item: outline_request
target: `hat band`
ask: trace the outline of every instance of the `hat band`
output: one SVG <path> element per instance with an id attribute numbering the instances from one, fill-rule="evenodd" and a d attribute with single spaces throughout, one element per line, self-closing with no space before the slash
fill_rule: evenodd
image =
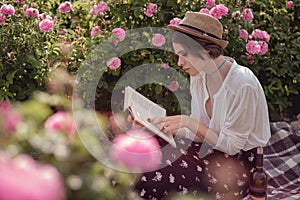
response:
<path id="1" fill-rule="evenodd" d="M 183 24 L 179 24 L 179 26 L 181 26 L 189 28 L 201 33 L 201 34 L 205 36 L 209 36 L 219 40 L 220 40 L 222 39 L 210 33 L 208 33 L 202 30 L 189 25 Z"/>

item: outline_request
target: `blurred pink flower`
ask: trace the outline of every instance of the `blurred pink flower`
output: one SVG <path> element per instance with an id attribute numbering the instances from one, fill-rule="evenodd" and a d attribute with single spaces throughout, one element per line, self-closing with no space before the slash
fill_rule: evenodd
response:
<path id="1" fill-rule="evenodd" d="M 169 69 L 170 67 L 171 66 L 167 63 L 163 63 L 162 62 L 161 67 L 165 69 Z"/>
<path id="2" fill-rule="evenodd" d="M 47 18 L 43 19 L 39 24 L 39 27 L 40 31 L 44 32 L 48 32 L 52 30 L 54 24 L 52 20 Z"/>
<path id="3" fill-rule="evenodd" d="M 93 37 L 99 33 L 102 29 L 101 26 L 97 26 L 93 27 L 91 31 L 90 36 Z"/>
<path id="4" fill-rule="evenodd" d="M 246 50 L 251 54 L 256 54 L 260 53 L 261 49 L 261 47 L 259 43 L 258 42 L 258 41 L 253 40 L 249 40 L 247 44 L 246 45 Z"/>
<path id="5" fill-rule="evenodd" d="M 233 17 L 231 18 L 239 17 L 240 15 L 240 11 L 234 11 L 231 16 Z"/>
<path id="6" fill-rule="evenodd" d="M 262 40 L 268 42 L 269 42 L 270 38 L 269 34 L 265 31 L 259 30 L 260 29 L 256 29 L 251 33 L 251 37 L 254 39 L 257 39 Z"/>
<path id="7" fill-rule="evenodd" d="M 257 54 L 262 55 L 263 55 L 267 53 L 268 49 L 268 44 L 266 42 L 262 41 L 258 41 L 258 43 L 260 46 L 260 52 Z"/>
<path id="8" fill-rule="evenodd" d="M 211 8 L 214 6 L 215 6 L 215 0 L 206 0 L 206 8 L 210 9 Z"/>
<path id="9" fill-rule="evenodd" d="M 25 16 L 28 18 L 34 18 L 39 16 L 39 11 L 37 9 L 33 8 L 29 8 L 25 10 Z"/>
<path id="10" fill-rule="evenodd" d="M 121 66 L 121 59 L 117 57 L 115 57 L 111 58 L 108 62 L 107 60 L 107 65 L 111 70 L 115 70 Z"/>
<path id="11" fill-rule="evenodd" d="M 248 32 L 246 30 L 242 29 L 243 30 L 239 30 L 239 36 L 243 39 L 247 41 L 248 39 Z"/>
<path id="12" fill-rule="evenodd" d="M 20 4 L 24 2 L 26 0 L 13 0 L 14 3 L 19 3 Z"/>
<path id="13" fill-rule="evenodd" d="M 12 104 L 7 101 L 2 101 L 4 102 L 0 102 L 0 125 L 1 129 L 0 132 L 2 132 L 2 131 L 6 134 L 12 133 L 12 132 L 16 130 L 17 125 L 22 121 L 22 116 L 13 108 Z"/>
<path id="14" fill-rule="evenodd" d="M 144 14 L 148 17 L 152 17 L 154 12 L 156 12 L 157 8 L 157 4 L 151 3 L 149 3 L 146 8 L 144 12 Z"/>
<path id="15" fill-rule="evenodd" d="M 115 45 L 117 45 L 119 41 L 123 41 L 125 38 L 126 34 L 124 29 L 120 28 L 116 28 L 112 30 L 113 34 L 113 38 L 116 38 L 112 40 L 112 43 Z"/>
<path id="16" fill-rule="evenodd" d="M 11 158 L 4 153 L 0 152 L 0 200 L 35 200 L 65 200 L 64 184 L 62 178 L 57 169 L 50 165 L 44 165 L 39 163 L 34 160 L 29 156 L 25 154 L 19 155 L 13 158 Z"/>
<path id="17" fill-rule="evenodd" d="M 206 8 L 202 8 L 202 10 L 201 8 L 199 12 L 202 13 L 209 14 L 210 10 Z"/>
<path id="18" fill-rule="evenodd" d="M 180 87 L 176 81 L 172 81 L 168 86 L 168 90 L 169 89 L 173 92 L 178 90 Z"/>
<path id="19" fill-rule="evenodd" d="M 121 166 L 126 168 L 128 170 L 135 170 L 140 172 L 144 172 L 153 170 L 157 168 L 160 164 L 162 159 L 162 155 L 159 144 L 156 138 L 151 135 L 143 129 L 136 128 L 128 131 L 124 134 L 117 136 L 113 141 L 113 145 L 111 151 L 111 155 L 112 161 Z"/>
<path id="20" fill-rule="evenodd" d="M 251 55 L 242 55 L 241 57 L 247 60 L 250 60 L 254 57 Z"/>
<path id="21" fill-rule="evenodd" d="M 26 11 L 27 10 L 29 6 L 26 4 L 24 6 L 23 4 L 23 9 Z"/>
<path id="22" fill-rule="evenodd" d="M 241 16 L 241 17 L 247 21 L 251 21 L 253 18 L 253 14 L 251 10 L 252 9 L 247 8 L 243 10 Z"/>
<path id="23" fill-rule="evenodd" d="M 98 16 L 103 14 L 105 12 L 109 10 L 108 4 L 107 3 L 102 1 L 102 3 L 101 1 L 98 5 L 94 5 L 90 12 L 90 14 L 98 15 Z"/>
<path id="24" fill-rule="evenodd" d="M 53 131 L 65 133 L 67 135 L 71 138 L 75 135 L 76 131 L 76 126 L 72 115 L 71 114 L 71 113 L 63 111 L 58 111 L 49 117 L 46 121 L 44 125 L 44 128 L 48 131 Z"/>
<path id="25" fill-rule="evenodd" d="M 152 44 L 155 46 L 160 47 L 164 45 L 166 41 L 165 37 L 161 34 L 154 34 L 154 36 L 152 38 Z"/>
<path id="26" fill-rule="evenodd" d="M 6 21 L 6 17 L 4 15 L 0 14 L 0 24 L 4 23 Z"/>
<path id="27" fill-rule="evenodd" d="M 14 15 L 15 14 L 15 10 L 13 6 L 11 5 L 3 4 L 0 9 L 0 14 L 9 15 Z"/>
<path id="28" fill-rule="evenodd" d="M 287 9 L 291 9 L 291 8 L 293 5 L 293 1 L 287 1 L 286 3 L 286 7 Z"/>
<path id="29" fill-rule="evenodd" d="M 297 116 L 297 121 L 299 121 L 300 123 L 300 112 Z M 300 178 L 298 179 L 299 181 L 300 183 Z"/>
<path id="30" fill-rule="evenodd" d="M 210 10 L 209 14 L 218 19 L 220 19 L 224 16 L 227 15 L 228 11 L 228 9 L 224 4 L 220 4 L 215 6 Z"/>
<path id="31" fill-rule="evenodd" d="M 178 25 L 180 23 L 181 19 L 176 17 L 176 18 L 171 19 L 169 23 L 171 25 Z"/>
<path id="32" fill-rule="evenodd" d="M 65 2 L 60 4 L 58 8 L 61 13 L 64 13 L 68 12 L 72 10 L 72 5 L 69 1 L 65 1 Z"/>

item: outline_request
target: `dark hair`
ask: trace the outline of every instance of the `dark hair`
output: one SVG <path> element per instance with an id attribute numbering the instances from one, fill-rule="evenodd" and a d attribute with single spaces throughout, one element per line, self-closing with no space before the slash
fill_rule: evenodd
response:
<path id="1" fill-rule="evenodd" d="M 202 50 L 204 49 L 208 51 L 211 58 L 214 58 L 212 59 L 219 57 L 221 54 L 223 49 L 218 45 L 210 41 L 200 38 L 184 33 L 178 31 L 174 31 L 172 34 L 171 38 L 171 42 L 178 43 L 182 45 L 185 49 L 185 50 L 193 55 L 203 57 L 200 55 Z"/>

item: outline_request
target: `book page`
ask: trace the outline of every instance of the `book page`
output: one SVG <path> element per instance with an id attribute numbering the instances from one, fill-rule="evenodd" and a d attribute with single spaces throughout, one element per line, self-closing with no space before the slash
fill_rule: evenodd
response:
<path id="1" fill-rule="evenodd" d="M 148 118 L 158 118 L 165 117 L 166 115 L 166 111 L 164 108 L 153 102 L 129 86 L 128 85 L 125 89 L 124 110 L 124 111 L 129 110 L 133 116 L 135 120 L 144 125 L 144 126 L 155 134 L 156 134 L 176 148 L 176 144 L 172 134 L 167 134 L 163 132 L 155 125 L 147 121 Z"/>

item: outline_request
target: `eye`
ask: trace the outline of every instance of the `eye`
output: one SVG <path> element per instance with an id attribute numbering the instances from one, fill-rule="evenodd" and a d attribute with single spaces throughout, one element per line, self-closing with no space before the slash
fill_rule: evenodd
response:
<path id="1" fill-rule="evenodd" d="M 188 54 L 186 52 L 182 52 L 184 53 L 181 53 L 182 58 L 183 57 L 187 57 Z"/>

